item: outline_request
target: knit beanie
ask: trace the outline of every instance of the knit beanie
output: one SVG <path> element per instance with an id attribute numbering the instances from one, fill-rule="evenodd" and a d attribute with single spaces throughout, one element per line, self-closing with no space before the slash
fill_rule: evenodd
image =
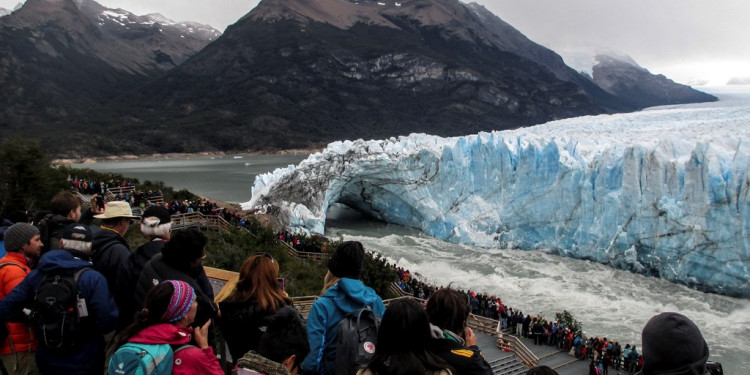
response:
<path id="1" fill-rule="evenodd" d="M 709 349 L 697 325 L 684 315 L 672 312 L 665 312 L 651 318 L 642 330 L 642 342 L 641 346 L 644 363 L 641 374 L 648 375 L 670 374 L 691 375 L 703 375 L 707 372 L 705 365 L 709 355 Z"/>
<path id="2" fill-rule="evenodd" d="M 4 234 L 4 241 L 6 250 L 11 251 L 18 251 L 25 245 L 29 243 L 33 236 L 40 234 L 39 230 L 34 226 L 30 224 L 21 222 L 14 224 L 7 229 Z"/>
<path id="3" fill-rule="evenodd" d="M 335 276 L 341 278 L 360 279 L 363 267 L 364 251 L 362 244 L 356 241 L 347 241 L 341 243 L 338 248 L 333 254 L 329 260 L 327 266 L 330 272 Z"/>
<path id="4" fill-rule="evenodd" d="M 176 280 L 167 280 L 163 283 L 168 283 L 172 285 L 174 290 L 171 296 L 170 302 L 166 310 L 161 319 L 162 321 L 169 322 L 174 322 L 179 320 L 185 316 L 190 309 L 195 296 L 194 289 L 187 282 Z"/>

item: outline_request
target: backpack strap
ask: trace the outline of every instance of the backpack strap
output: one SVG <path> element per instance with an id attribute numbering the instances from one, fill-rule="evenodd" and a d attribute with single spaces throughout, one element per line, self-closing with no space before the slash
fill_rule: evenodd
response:
<path id="1" fill-rule="evenodd" d="M 12 265 L 16 266 L 20 268 L 24 271 L 24 273 L 28 274 L 28 272 L 24 266 L 15 262 L 7 262 L 5 263 L 0 263 L 0 269 L 8 265 Z"/>
<path id="2" fill-rule="evenodd" d="M 189 344 L 185 344 L 185 345 L 180 346 L 177 348 L 175 350 L 173 345 L 172 349 L 173 347 L 173 352 L 175 355 L 179 352 L 186 349 L 193 348 L 198 348 L 197 346 Z"/>

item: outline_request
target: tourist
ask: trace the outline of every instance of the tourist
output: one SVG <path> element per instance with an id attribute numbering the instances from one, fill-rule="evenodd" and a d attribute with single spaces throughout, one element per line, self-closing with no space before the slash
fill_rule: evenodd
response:
<path id="1" fill-rule="evenodd" d="M 526 372 L 526 375 L 558 375 L 558 372 L 557 372 L 553 369 L 545 365 L 540 365 L 542 366 L 537 366 L 530 369 Z"/>
<path id="2" fill-rule="evenodd" d="M 133 220 L 138 217 L 132 214 L 132 210 L 127 202 L 119 201 L 113 201 L 106 204 L 104 212 L 93 217 L 102 221 L 99 230 L 93 232 L 93 240 L 92 259 L 94 268 L 106 277 L 111 295 L 117 295 L 117 284 L 118 270 L 120 266 L 126 263 L 131 253 L 131 249 L 124 236 Z"/>
<path id="3" fill-rule="evenodd" d="M 85 308 L 76 312 L 80 319 L 76 324 L 72 333 L 63 329 L 64 334 L 54 338 L 62 340 L 52 342 L 52 337 L 37 335 L 38 344 L 36 354 L 36 362 L 41 374 L 60 375 L 100 375 L 104 366 L 105 354 L 104 335 L 115 328 L 118 317 L 118 310 L 109 291 L 105 278 L 97 271 L 90 269 L 92 264 L 82 257 L 91 246 L 92 236 L 86 226 L 81 224 L 69 224 L 63 231 L 60 243 L 62 250 L 52 250 L 41 256 L 37 269 L 31 271 L 25 279 L 6 297 L 0 303 L 0 320 L 25 318 L 26 307 L 34 305 L 35 296 L 43 283 L 53 283 L 46 276 L 71 275 L 71 283 L 75 279 L 72 275 L 77 275 L 77 290 L 85 303 Z M 61 315 L 61 321 L 53 322 L 52 326 L 59 324 L 63 327 L 69 327 Z M 59 301 L 77 297 L 72 295 L 58 295 Z M 57 346 L 63 346 L 68 349 L 61 352 Z M 44 329 L 38 322 L 36 330 Z"/>
<path id="4" fill-rule="evenodd" d="M 643 328 L 642 335 L 642 352 L 643 363 L 639 375 L 657 375 L 661 374 L 688 375 L 707 375 L 706 363 L 709 357 L 709 348 L 696 324 L 684 315 L 674 312 L 665 312 L 652 317 Z"/>
<path id="5" fill-rule="evenodd" d="M 640 355 L 636 348 L 636 345 L 632 345 L 627 359 L 628 365 L 628 373 L 631 375 L 635 374 L 637 368 Z"/>
<path id="6" fill-rule="evenodd" d="M 382 317 L 385 310 L 382 300 L 372 289 L 366 286 L 360 281 L 365 253 L 361 243 L 353 241 L 347 241 L 340 244 L 327 263 L 328 272 L 325 278 L 321 297 L 315 301 L 308 315 L 307 328 L 310 352 L 302 363 L 302 368 L 305 373 L 324 374 L 334 371 L 336 355 L 336 343 L 338 324 L 348 313 L 361 308 L 370 307 L 378 317 Z"/>
<path id="7" fill-rule="evenodd" d="M 150 206 L 143 214 L 140 227 L 141 232 L 148 238 L 147 242 L 138 247 L 118 269 L 117 289 L 116 299 L 121 313 L 121 328 L 131 324 L 138 306 L 134 296 L 139 275 L 146 264 L 151 258 L 160 253 L 164 245 L 171 237 L 171 216 L 166 208 L 158 206 Z"/>
<path id="8" fill-rule="evenodd" d="M 471 308 L 468 296 L 458 291 L 448 288 L 443 288 L 433 293 L 427 301 L 426 310 L 431 326 L 431 332 L 432 338 L 430 347 L 432 351 L 449 363 L 456 373 L 469 375 L 476 374 L 490 375 L 493 371 L 482 355 L 477 345 L 477 339 L 472 330 L 467 324 Z"/>
<path id="9" fill-rule="evenodd" d="M 258 349 L 258 345 L 261 335 L 266 332 L 272 316 L 280 307 L 293 305 L 291 299 L 278 287 L 277 280 L 279 273 L 279 263 L 268 253 L 258 253 L 252 255 L 245 260 L 241 266 L 237 282 L 226 297 L 222 296 L 217 298 L 221 314 L 219 325 L 229 348 L 232 358 L 237 359 L 249 351 Z"/>
<path id="10" fill-rule="evenodd" d="M 166 280 L 151 289 L 145 297 L 145 303 L 133 323 L 124 330 L 118 347 L 127 342 L 146 344 L 170 344 L 174 351 L 172 375 L 194 374 L 215 375 L 225 375 L 208 341 L 209 320 L 197 328 L 192 328 L 197 314 L 198 307 L 195 290 L 187 282 L 176 280 Z"/>
<path id="11" fill-rule="evenodd" d="M 43 245 L 40 239 L 40 231 L 32 225 L 25 223 L 16 223 L 9 227 L 4 234 L 5 245 L 8 251 L 0 260 L 0 301 L 10 294 L 15 287 L 22 282 L 31 269 L 31 264 L 38 258 Z M 35 352 L 37 344 L 33 334 L 32 327 L 29 323 L 22 321 L 18 322 L 7 322 L 8 335 L 0 345 L 0 358 L 3 366 L 14 374 L 25 375 L 37 374 L 38 372 L 35 360 Z"/>
<path id="12" fill-rule="evenodd" d="M 454 373 L 449 364 L 443 359 L 429 350 L 431 339 L 430 326 L 425 309 L 422 304 L 414 300 L 403 299 L 393 301 L 387 309 L 383 317 L 378 333 L 375 354 L 366 368 L 359 371 L 357 375 L 419 374 L 438 375 L 449 375 Z"/>
<path id="13" fill-rule="evenodd" d="M 45 238 L 41 238 L 44 245 L 41 253 L 58 248 L 62 228 L 72 223 L 78 222 L 81 218 L 81 200 L 73 194 L 67 191 L 63 191 L 55 195 L 52 199 L 50 205 L 51 213 L 45 216 L 39 223 L 39 227 L 44 229 Z"/>
<path id="14" fill-rule="evenodd" d="M 309 353 L 309 345 L 305 325 L 297 311 L 292 306 L 283 306 L 276 312 L 259 340 L 257 351 L 250 351 L 237 360 L 237 375 L 245 374 L 239 369 L 255 370 L 255 374 L 278 375 L 295 375 L 299 373 L 302 359 Z"/>
<path id="15" fill-rule="evenodd" d="M 191 228 L 178 231 L 172 235 L 170 239 L 163 247 L 161 253 L 153 256 L 144 267 L 139 276 L 135 291 L 135 299 L 138 306 L 142 306 L 148 292 L 154 285 L 166 280 L 178 280 L 186 282 L 195 290 L 198 306 L 198 310 L 195 319 L 194 327 L 201 327 L 209 320 L 217 316 L 218 311 L 213 299 L 213 290 L 203 268 L 202 261 L 205 255 L 205 249 L 208 239 L 197 229 Z"/>

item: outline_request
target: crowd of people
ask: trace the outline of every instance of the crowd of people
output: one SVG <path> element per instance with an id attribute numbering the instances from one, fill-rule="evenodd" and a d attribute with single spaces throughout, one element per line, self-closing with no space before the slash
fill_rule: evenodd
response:
<path id="1" fill-rule="evenodd" d="M 82 213 L 80 200 L 66 191 L 52 198 L 53 214 L 58 217 L 42 230 L 26 222 L 13 223 L 3 233 L 3 244 L 8 253 L 0 260 L 0 317 L 6 330 L 0 348 L 3 370 L 9 374 L 120 374 L 150 358 L 168 358 L 150 364 L 170 374 L 225 374 L 216 352 L 216 325 L 220 328 L 231 354 L 224 359 L 239 374 L 471 374 L 493 374 L 477 343 L 477 338 L 467 323 L 471 313 L 493 315 L 493 311 L 511 327 L 523 313 L 504 307 L 498 297 L 415 282 L 407 270 L 394 269 L 396 277 L 426 299 L 424 304 L 409 299 L 394 301 L 387 310 L 380 296 L 361 282 L 365 252 L 361 243 L 353 241 L 342 242 L 329 258 L 320 296 L 311 306 L 306 323 L 278 282 L 279 264 L 269 253 L 254 253 L 243 262 L 238 275 L 216 297 L 202 265 L 207 239 L 197 228 L 172 232 L 170 209 L 156 205 L 148 207 L 140 218 L 133 215 L 129 202 L 113 201 Z M 641 372 L 648 375 L 685 367 L 700 375 L 705 372 L 708 349 L 697 327 L 685 316 L 673 314 L 655 317 L 644 329 Z M 522 320 L 520 334 L 535 335 L 538 344 L 581 347 L 580 357 L 592 356 L 592 372 L 596 362 L 607 362 L 609 341 L 594 339 L 576 343 L 559 324 L 556 335 L 545 335 L 545 321 L 526 322 Z M 122 237 L 136 219 L 148 240 L 133 251 Z M 529 370 L 529 374 L 555 374 L 553 369 L 542 367 Z M 86 215 L 99 220 L 98 225 L 84 225 Z M 669 348 L 671 342 L 680 343 L 680 348 Z M 630 346 L 629 359 L 636 350 Z"/>
<path id="2" fill-rule="evenodd" d="M 504 305 L 499 297 L 469 290 L 457 290 L 465 295 L 473 314 L 499 320 L 503 330 L 510 334 L 531 339 L 534 345 L 554 346 L 576 358 L 589 361 L 589 375 L 607 375 L 610 369 L 617 371 L 621 369 L 626 373 L 632 375 L 643 370 L 645 359 L 634 344 L 625 344 L 624 348 L 618 341 L 595 337 L 587 337 L 585 332 L 572 330 L 563 322 L 549 321 L 541 317 L 534 317 L 521 311 Z M 419 299 L 428 299 L 435 290 L 444 288 L 420 281 L 407 269 L 392 264 L 395 280 L 400 289 Z M 700 341 L 697 337 L 693 338 L 699 347 Z M 682 317 L 682 322 L 688 322 L 687 318 Z M 690 326 L 694 331 L 698 328 Z M 693 331 L 693 337 L 698 335 Z M 704 374 L 697 371 L 695 374 Z"/>

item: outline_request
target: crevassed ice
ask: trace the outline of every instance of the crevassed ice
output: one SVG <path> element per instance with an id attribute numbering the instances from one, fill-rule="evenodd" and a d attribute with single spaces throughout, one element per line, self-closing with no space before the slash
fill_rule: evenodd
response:
<path id="1" fill-rule="evenodd" d="M 663 278 L 713 292 L 750 297 L 750 211 L 748 192 L 750 185 L 750 89 L 716 91 L 722 101 L 715 103 L 651 108 L 637 113 L 581 117 L 521 129 L 448 138 L 418 134 L 384 140 L 335 142 L 297 165 L 256 177 L 251 200 L 243 208 L 276 213 L 292 231 L 323 233 L 327 208 L 340 202 L 383 221 L 421 229 L 426 234 L 449 241 L 480 246 L 548 251 L 575 258 L 587 259 Z"/>

